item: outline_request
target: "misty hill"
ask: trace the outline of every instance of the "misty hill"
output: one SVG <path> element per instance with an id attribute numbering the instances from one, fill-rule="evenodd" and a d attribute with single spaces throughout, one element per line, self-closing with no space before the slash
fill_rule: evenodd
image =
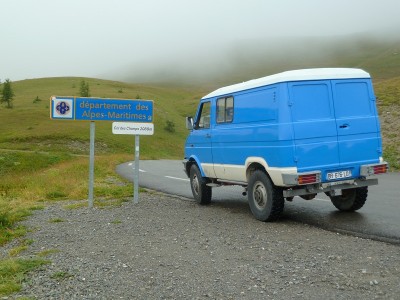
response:
<path id="1" fill-rule="evenodd" d="M 244 40 L 231 45 L 226 48 L 220 49 L 211 45 L 202 46 L 198 53 L 189 53 L 178 58 L 172 58 L 162 61 L 145 61 L 141 65 L 129 66 L 115 75 L 122 80 L 133 82 L 163 83 L 200 84 L 215 87 L 244 81 L 284 71 L 304 68 L 327 67 L 351 67 L 362 68 L 368 72 L 377 80 L 392 78 L 400 75 L 400 38 L 389 38 L 393 35 L 389 34 L 385 38 L 367 34 L 341 37 L 314 37 L 278 38 L 258 40 Z"/>

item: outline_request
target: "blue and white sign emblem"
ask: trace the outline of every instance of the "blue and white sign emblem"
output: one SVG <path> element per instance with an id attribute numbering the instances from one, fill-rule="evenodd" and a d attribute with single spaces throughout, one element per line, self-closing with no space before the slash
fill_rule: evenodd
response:
<path id="1" fill-rule="evenodd" d="M 51 118 L 54 119 L 73 119 L 74 117 L 74 99 L 72 96 L 71 98 L 67 97 L 62 98 L 52 97 L 51 102 Z"/>

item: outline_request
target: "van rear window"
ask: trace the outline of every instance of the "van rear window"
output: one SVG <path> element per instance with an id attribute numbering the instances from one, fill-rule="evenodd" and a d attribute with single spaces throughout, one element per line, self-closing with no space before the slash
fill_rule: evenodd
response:
<path id="1" fill-rule="evenodd" d="M 320 119 L 327 119 L 332 118 L 331 103 L 329 96 L 329 86 L 326 84 L 320 83 L 322 84 L 297 84 L 292 86 L 292 93 L 291 97 L 293 104 L 293 117 L 295 121 L 313 120 Z"/>
<path id="2" fill-rule="evenodd" d="M 371 100 L 369 96 L 368 86 L 366 82 L 344 82 L 342 83 L 335 83 L 335 90 L 336 93 L 335 98 L 335 110 L 337 118 L 351 117 L 362 116 L 368 116 L 372 115 Z"/>

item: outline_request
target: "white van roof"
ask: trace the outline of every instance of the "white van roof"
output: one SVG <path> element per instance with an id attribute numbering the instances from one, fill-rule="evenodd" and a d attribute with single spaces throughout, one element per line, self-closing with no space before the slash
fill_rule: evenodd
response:
<path id="1" fill-rule="evenodd" d="M 272 84 L 283 82 L 298 81 L 315 80 L 338 79 L 361 78 L 370 78 L 370 74 L 361 69 L 349 68 L 316 68 L 314 69 L 305 69 L 288 71 L 264 77 L 228 86 L 220 88 L 203 97 L 203 99 L 230 94 L 239 91 L 246 90 Z"/>

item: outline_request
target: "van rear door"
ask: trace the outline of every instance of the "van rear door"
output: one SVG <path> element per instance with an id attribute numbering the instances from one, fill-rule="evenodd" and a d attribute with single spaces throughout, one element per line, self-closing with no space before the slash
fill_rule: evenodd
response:
<path id="1" fill-rule="evenodd" d="M 299 172 L 318 170 L 326 171 L 345 170 L 351 171 L 353 177 L 359 177 L 359 165 L 377 163 L 382 153 L 374 93 L 369 79 L 342 79 L 340 80 L 330 80 L 294 82 L 288 84 L 291 110 L 295 140 L 295 158 Z"/>
<path id="2" fill-rule="evenodd" d="M 337 130 L 331 88 L 330 80 L 319 80 L 317 81 L 301 81 L 288 83 L 289 93 L 289 104 L 292 116 L 295 148 L 295 155 L 294 159 L 297 165 L 298 171 L 301 172 L 335 168 L 340 165 Z"/>
<path id="3" fill-rule="evenodd" d="M 340 162 L 343 167 L 353 166 L 357 164 L 366 164 L 378 162 L 382 152 L 381 147 L 378 121 L 376 109 L 375 98 L 370 80 L 368 79 L 354 80 L 332 80 L 332 87 L 338 135 L 339 151 Z"/>

